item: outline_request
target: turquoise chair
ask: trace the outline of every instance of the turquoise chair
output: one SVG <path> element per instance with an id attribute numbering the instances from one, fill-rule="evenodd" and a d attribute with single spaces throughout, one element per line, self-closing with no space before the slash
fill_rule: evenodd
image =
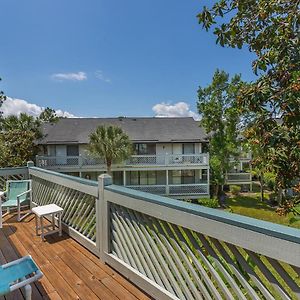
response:
<path id="1" fill-rule="evenodd" d="M 8 294 L 20 288 L 25 288 L 25 300 L 31 300 L 32 290 L 30 284 L 36 281 L 41 278 L 43 274 L 38 267 L 31 257 L 32 256 L 26 256 L 19 259 L 1 266 L 0 267 L 0 296 Z"/>
<path id="2" fill-rule="evenodd" d="M 26 217 L 29 213 L 26 214 L 21 217 L 21 206 L 25 206 L 23 205 L 28 204 L 30 205 L 32 200 L 31 180 L 8 180 L 7 183 L 6 187 L 6 191 L 2 192 L 0 196 L 5 196 L 5 199 L 3 203 L 2 201 L 2 208 L 6 209 L 7 211 L 3 216 L 7 215 L 10 211 L 11 207 L 13 209 L 17 209 L 18 213 L 18 221 L 20 221 Z M 1 208 L 1 204 L 0 202 L 0 206 Z"/>

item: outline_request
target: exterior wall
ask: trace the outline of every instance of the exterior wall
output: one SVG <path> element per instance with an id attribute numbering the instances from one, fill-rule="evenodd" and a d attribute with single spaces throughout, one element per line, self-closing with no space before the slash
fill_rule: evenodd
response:
<path id="1" fill-rule="evenodd" d="M 172 154 L 182 154 L 182 143 L 174 143 L 172 148 L 173 148 Z"/>
<path id="2" fill-rule="evenodd" d="M 156 146 L 156 155 L 161 155 L 172 154 L 172 145 L 171 143 L 163 144 L 157 143 Z"/>

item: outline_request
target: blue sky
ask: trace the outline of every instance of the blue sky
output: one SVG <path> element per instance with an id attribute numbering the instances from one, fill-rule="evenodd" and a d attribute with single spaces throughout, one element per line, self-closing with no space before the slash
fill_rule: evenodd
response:
<path id="1" fill-rule="evenodd" d="M 224 69 L 231 74 L 242 73 L 244 80 L 254 79 L 251 69 L 252 56 L 247 50 L 225 49 L 215 44 L 215 38 L 211 32 L 207 33 L 197 22 L 196 15 L 204 5 L 209 5 L 210 1 L 187 0 L 183 1 L 157 0 L 88 0 L 28 0 L 24 1 L 10 0 L 0 0 L 1 18 L 0 75 L 3 80 L 0 87 L 10 97 L 24 100 L 42 107 L 48 106 L 70 112 L 77 116 L 89 117 L 126 116 L 154 116 L 153 106 L 163 103 L 159 109 L 164 109 L 164 105 L 174 105 L 180 101 L 186 103 L 190 110 L 196 111 L 197 89 L 199 85 L 204 86 L 209 83 L 216 68 Z"/>

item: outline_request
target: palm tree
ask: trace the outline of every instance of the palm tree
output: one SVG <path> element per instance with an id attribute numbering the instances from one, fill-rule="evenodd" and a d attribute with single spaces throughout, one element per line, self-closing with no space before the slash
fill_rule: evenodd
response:
<path id="1" fill-rule="evenodd" d="M 42 135 L 40 125 L 41 127 L 41 123 L 39 119 L 32 116 L 28 115 L 25 113 L 21 113 L 19 116 L 11 115 L 4 118 L 1 118 L 0 123 L 0 129 L 3 131 L 11 131 L 15 130 L 24 131 L 30 131 L 34 133 L 36 137 L 37 138 L 41 138 Z"/>
<path id="2" fill-rule="evenodd" d="M 104 159 L 107 166 L 107 171 L 111 176 L 111 167 L 113 162 L 120 162 L 129 158 L 132 152 L 132 144 L 127 134 L 123 132 L 122 128 L 115 126 L 99 126 L 94 132 L 89 135 L 90 141 L 88 147 L 88 149 L 93 157 Z"/>

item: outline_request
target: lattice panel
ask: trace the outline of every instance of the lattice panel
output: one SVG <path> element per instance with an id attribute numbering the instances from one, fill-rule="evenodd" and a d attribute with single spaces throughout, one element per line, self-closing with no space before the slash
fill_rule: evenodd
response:
<path id="1" fill-rule="evenodd" d="M 196 185 L 170 185 L 169 187 L 169 191 L 170 195 L 181 195 L 194 194 L 208 194 L 208 186 L 207 184 L 203 185 L 198 185 L 194 184 Z"/>
<path id="2" fill-rule="evenodd" d="M 110 203 L 111 250 L 114 255 L 180 299 L 300 299 L 300 288 L 299 269 L 272 259 L 215 239 L 173 224 L 168 223 L 138 212 Z"/>
<path id="3" fill-rule="evenodd" d="M 128 165 L 152 165 L 161 164 L 165 164 L 164 156 L 163 159 L 160 159 L 160 157 L 155 155 L 151 155 L 153 156 L 133 156 L 128 159 L 126 163 Z"/>
<path id="4" fill-rule="evenodd" d="M 25 175 L 23 174 L 18 174 L 14 175 L 10 175 L 0 176 L 0 191 L 2 191 L 6 189 L 6 184 L 7 180 L 20 180 L 25 179 Z"/>
<path id="5" fill-rule="evenodd" d="M 135 185 L 137 186 L 127 186 L 127 188 L 129 188 L 140 191 L 147 192 L 153 194 L 163 195 L 166 194 L 166 186 L 162 185 L 163 186 L 151 185 L 139 185 L 141 186 Z"/>
<path id="6" fill-rule="evenodd" d="M 92 196 L 52 182 L 33 176 L 32 177 L 33 200 L 37 205 L 56 204 L 64 209 L 62 216 L 62 222 L 79 232 L 92 241 L 96 241 L 96 217 L 95 198 Z"/>

